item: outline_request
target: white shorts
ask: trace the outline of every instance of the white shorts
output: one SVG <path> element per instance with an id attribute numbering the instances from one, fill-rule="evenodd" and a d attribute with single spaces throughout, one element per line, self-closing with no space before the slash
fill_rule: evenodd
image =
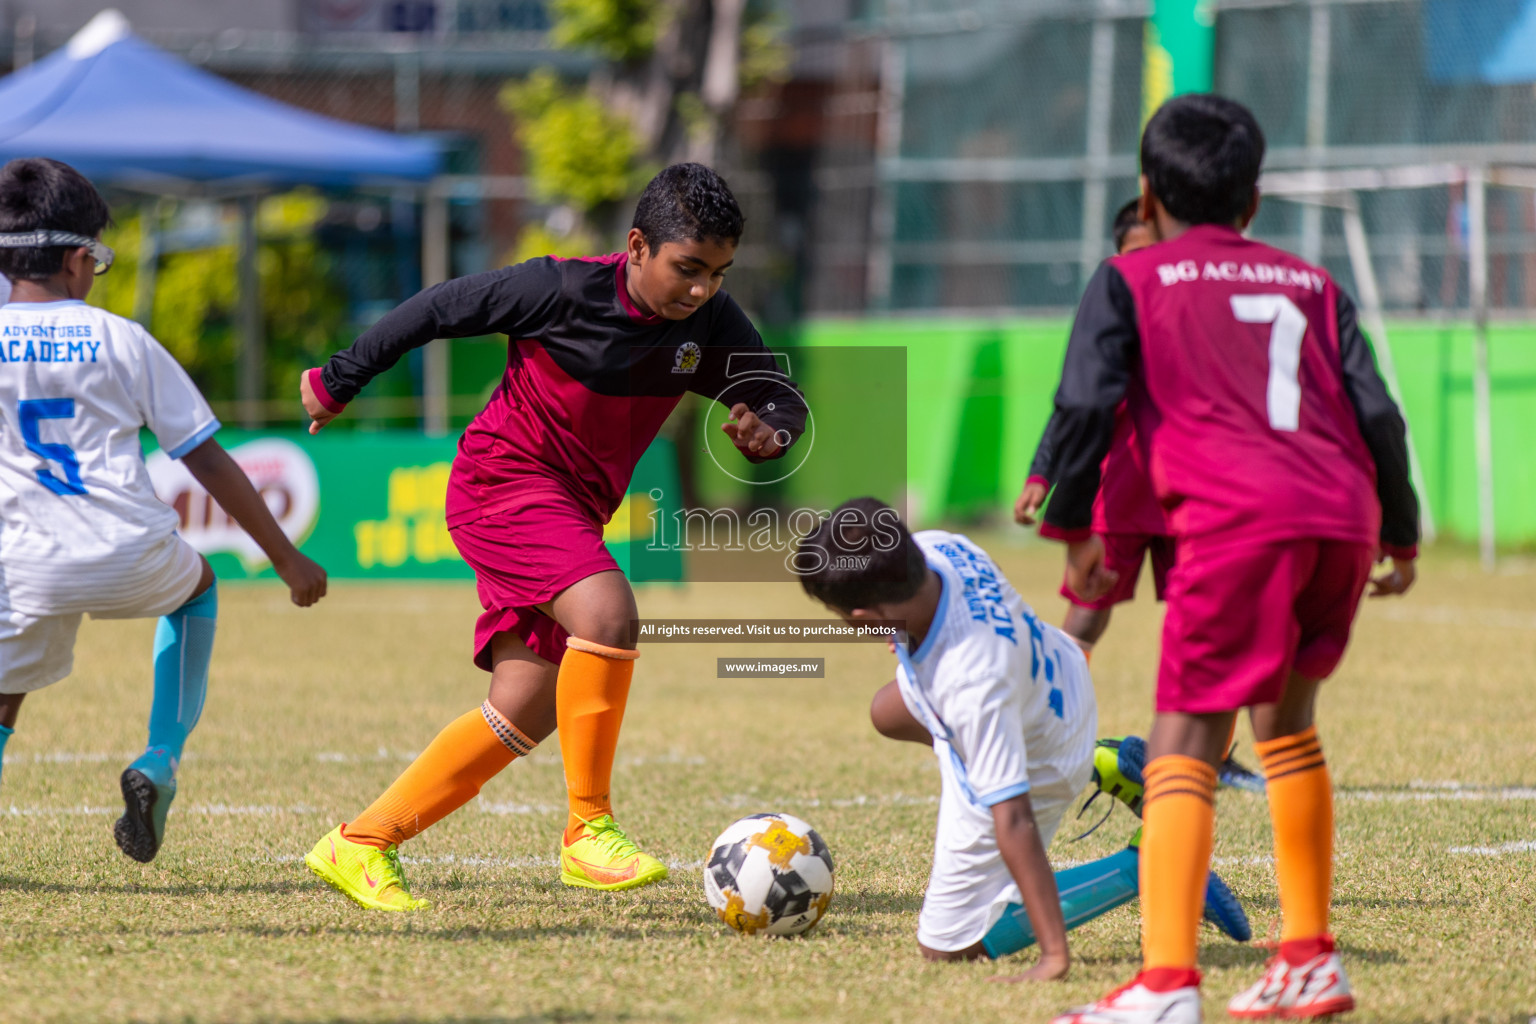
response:
<path id="1" fill-rule="evenodd" d="M 918 924 L 918 941 L 927 948 L 947 952 L 963 950 L 981 941 L 990 925 L 995 904 L 1022 902 L 1019 890 L 998 849 L 991 809 L 971 803 L 946 759 L 940 759 L 942 786 L 935 840 L 934 862 Z M 1091 778 L 1093 752 L 1097 729 L 1096 705 L 1091 684 L 1084 669 L 1067 704 L 1070 715 L 1053 730 L 1053 749 L 1046 753 L 1039 742 L 1028 748 L 1029 797 L 1042 844 L 1048 848 L 1068 809 Z"/>
<path id="2" fill-rule="evenodd" d="M 51 615 L 32 615 L 4 606 L 4 592 L 0 590 L 0 693 L 14 694 L 34 691 L 67 677 L 73 669 L 73 648 L 83 611 Z M 86 609 L 93 618 L 130 618 L 157 617 L 178 609 L 192 597 L 202 574 L 203 559 L 180 536 L 168 536 L 157 560 L 164 565 L 157 577 L 147 582 L 134 573 L 131 601 L 119 600 L 106 607 Z M 103 590 L 107 593 L 115 592 L 110 583 Z"/>

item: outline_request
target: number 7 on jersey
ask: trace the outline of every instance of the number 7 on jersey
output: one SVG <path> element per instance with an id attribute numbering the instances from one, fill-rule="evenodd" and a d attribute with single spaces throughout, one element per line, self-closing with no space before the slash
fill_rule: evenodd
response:
<path id="1" fill-rule="evenodd" d="M 1267 409 L 1270 426 L 1277 431 L 1296 432 L 1299 427 L 1300 392 L 1299 371 L 1301 346 L 1307 327 L 1306 317 L 1290 298 L 1281 294 L 1232 295 L 1230 302 L 1235 319 L 1244 323 L 1272 323 L 1269 345 L 1269 370 L 1267 390 Z"/>

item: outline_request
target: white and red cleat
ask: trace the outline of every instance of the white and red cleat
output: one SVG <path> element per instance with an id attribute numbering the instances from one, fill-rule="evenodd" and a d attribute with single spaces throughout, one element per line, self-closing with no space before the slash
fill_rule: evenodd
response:
<path id="1" fill-rule="evenodd" d="M 1095 1003 L 1070 1009 L 1053 1020 L 1052 1024 L 1202 1024 L 1202 1009 L 1199 985 L 1200 977 L 1197 971 L 1162 968 L 1144 971 L 1131 981 Z"/>
<path id="2" fill-rule="evenodd" d="M 1282 943 L 1280 953 L 1269 962 L 1264 977 L 1248 989 L 1234 997 L 1228 1004 L 1229 1016 L 1240 1019 L 1286 1018 L 1291 1019 L 1327 1017 L 1355 1009 L 1355 1001 L 1331 935 L 1315 939 Z"/>

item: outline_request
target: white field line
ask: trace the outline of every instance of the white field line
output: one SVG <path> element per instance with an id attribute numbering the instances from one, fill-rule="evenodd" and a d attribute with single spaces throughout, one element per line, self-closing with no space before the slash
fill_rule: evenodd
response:
<path id="1" fill-rule="evenodd" d="M 1476 786 L 1453 781 L 1439 782 L 1414 781 L 1405 789 L 1341 789 L 1335 791 L 1336 799 L 1374 802 L 1437 802 L 1441 801 L 1502 802 L 1536 800 L 1536 787 L 1524 786 Z"/>
<path id="2" fill-rule="evenodd" d="M 176 807 L 179 812 L 218 817 L 263 817 L 290 814 L 308 815 L 326 813 L 316 808 L 303 805 L 285 807 L 270 805 L 192 804 Z M 54 807 L 20 806 L 12 804 L 8 807 L 0 806 L 0 814 L 16 817 L 40 817 L 47 818 L 102 815 L 122 815 L 122 806 L 102 807 L 87 805 L 71 807 Z"/>
<path id="3" fill-rule="evenodd" d="M 115 753 L 55 751 L 28 754 L 20 753 L 7 754 L 3 758 L 3 765 L 33 764 L 82 764 L 116 762 L 126 765 L 139 756 L 143 751 Z M 192 752 L 182 756 L 182 762 L 194 760 L 196 755 Z"/>
<path id="4" fill-rule="evenodd" d="M 407 763 L 413 761 L 420 755 L 417 751 L 393 751 L 382 747 L 372 754 L 352 754 L 330 751 L 317 752 L 314 756 L 317 762 L 330 764 Z M 664 754 L 640 755 L 619 758 L 616 762 L 617 767 L 632 767 L 662 765 L 677 765 L 700 766 L 708 762 L 703 756 L 687 755 L 675 749 Z M 520 763 L 527 763 L 547 767 L 560 767 L 557 746 L 552 745 L 545 755 L 554 754 L 554 758 L 547 756 L 533 762 L 520 759 Z"/>
<path id="5" fill-rule="evenodd" d="M 1377 609 L 1373 604 L 1369 615 L 1393 621 L 1439 625 L 1527 630 L 1536 630 L 1536 614 L 1500 609 L 1436 605 L 1393 604 Z"/>
<path id="6" fill-rule="evenodd" d="M 1497 846 L 1476 846 L 1454 847 L 1449 848 L 1449 852 L 1453 854 L 1495 857 L 1528 852 L 1536 852 L 1536 840 L 1520 840 L 1501 844 Z"/>
<path id="7" fill-rule="evenodd" d="M 488 801 L 481 797 L 476 797 L 475 808 L 483 813 L 498 815 L 518 815 L 566 813 L 568 808 L 564 805 L 545 804 L 539 803 L 499 802 Z"/>
<path id="8" fill-rule="evenodd" d="M 860 794 L 852 797 L 827 799 L 790 797 L 770 798 L 750 794 L 736 793 L 712 801 L 714 805 L 737 809 L 783 804 L 794 808 L 812 808 L 825 807 L 838 808 L 936 805 L 939 801 L 938 794 L 914 795 L 898 792 L 897 793 L 872 795 Z"/>
<path id="9" fill-rule="evenodd" d="M 459 867 L 523 869 L 546 869 L 559 867 L 559 860 L 557 856 L 512 858 L 498 857 L 450 855 L 418 856 L 402 854 L 399 859 L 403 864 Z M 302 862 L 304 858 L 300 854 L 274 856 L 270 855 L 247 858 L 250 863 L 288 864 Z M 665 862 L 670 871 L 697 871 L 702 869 L 705 860 L 684 861 L 675 859 Z"/>

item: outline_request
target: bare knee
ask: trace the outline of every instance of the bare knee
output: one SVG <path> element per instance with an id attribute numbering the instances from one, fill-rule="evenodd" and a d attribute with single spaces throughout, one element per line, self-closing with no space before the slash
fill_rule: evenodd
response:
<path id="1" fill-rule="evenodd" d="M 1264 742 L 1299 734 L 1313 725 L 1316 698 L 1321 682 L 1293 673 L 1279 702 L 1273 704 L 1253 706 L 1250 710 L 1250 719 L 1256 740 Z"/>
<path id="2" fill-rule="evenodd" d="M 639 618 L 637 608 L 628 580 L 618 571 L 606 571 L 583 579 L 560 593 L 549 604 L 549 612 L 570 635 L 601 645 L 626 650 L 636 649 L 632 623 Z"/>
<path id="3" fill-rule="evenodd" d="M 932 737 L 923 725 L 916 720 L 906 706 L 900 694 L 897 684 L 894 680 L 877 691 L 871 703 L 870 714 L 871 721 L 877 732 L 890 739 L 932 745 Z"/>
<path id="4" fill-rule="evenodd" d="M 1112 609 L 1093 609 L 1071 604 L 1062 627 L 1064 632 L 1081 642 L 1090 645 L 1096 644 L 1107 629 L 1112 613 Z"/>

